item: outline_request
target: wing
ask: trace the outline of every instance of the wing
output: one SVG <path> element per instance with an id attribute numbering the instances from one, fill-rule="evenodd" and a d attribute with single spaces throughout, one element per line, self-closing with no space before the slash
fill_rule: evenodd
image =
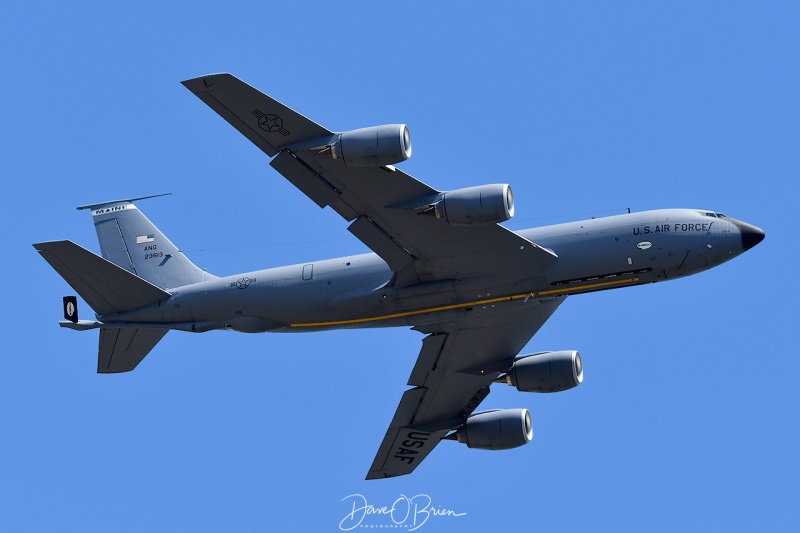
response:
<path id="1" fill-rule="evenodd" d="M 367 476 L 372 479 L 404 475 L 412 472 L 443 438 L 452 430 L 459 428 L 488 394 L 491 383 L 499 374 L 509 369 L 514 358 L 563 301 L 564 297 L 547 300 L 520 302 L 518 308 L 498 314 L 460 320 L 426 327 L 427 335 L 408 383 L 415 387 L 405 392 Z"/>
<path id="2" fill-rule="evenodd" d="M 270 165 L 318 205 L 329 206 L 351 223 L 348 229 L 387 263 L 395 274 L 393 281 L 395 289 L 424 282 L 491 275 L 498 284 L 534 277 L 557 258 L 554 253 L 497 224 L 477 226 L 453 226 L 419 209 L 441 192 L 390 166 L 352 167 L 331 156 L 337 135 L 229 74 L 217 74 L 184 81 L 184 85 L 274 160 Z M 368 479 L 409 474 L 450 430 L 460 427 L 488 393 L 492 380 L 510 368 L 512 360 L 561 303 L 562 299 L 515 301 L 503 312 L 474 312 L 467 318 L 425 326 L 419 330 L 428 333 L 408 383 L 415 387 L 405 392 L 369 473 Z"/>
<path id="3" fill-rule="evenodd" d="M 276 156 L 271 163 L 273 167 L 321 207 L 329 206 L 351 223 L 349 230 L 384 260 L 396 274 L 395 285 L 400 287 L 420 282 L 476 276 L 497 270 L 499 263 L 508 279 L 530 277 L 532 270 L 543 268 L 557 259 L 554 253 L 497 224 L 471 227 L 451 226 L 434 216 L 419 216 L 419 211 L 402 206 L 419 205 L 420 201 L 438 194 L 437 190 L 390 166 L 370 167 L 349 167 L 321 147 L 332 144 L 333 133 L 229 74 L 217 74 L 184 81 L 183 84 L 268 155 Z"/>

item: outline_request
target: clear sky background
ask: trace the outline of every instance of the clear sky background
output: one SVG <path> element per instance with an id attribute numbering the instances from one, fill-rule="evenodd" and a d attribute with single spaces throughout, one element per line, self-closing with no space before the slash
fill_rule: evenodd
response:
<path id="1" fill-rule="evenodd" d="M 334 531 L 353 506 L 345 497 L 358 493 L 376 507 L 390 506 L 402 496 L 429 495 L 435 507 L 466 515 L 431 518 L 419 531 L 476 530 L 786 530 L 795 526 L 798 483 L 798 237 L 796 225 L 800 139 L 800 9 L 796 2 L 252 2 L 28 2 L 6 2 L 0 9 L 2 231 L 3 304 L 0 308 L 0 528 L 4 530 L 203 531 Z M 73 292 L 30 245 L 65 237 L 98 252 L 91 216 L 76 205 L 173 191 L 173 196 L 139 203 L 143 211 L 200 266 L 222 275 L 367 251 L 332 210 L 321 210 L 268 166 L 268 158 L 178 83 L 188 78 L 226 70 L 334 131 L 404 121 L 412 131 L 414 154 L 401 168 L 439 190 L 508 181 L 516 194 L 516 217 L 506 225 L 514 229 L 662 207 L 714 209 L 764 228 L 767 240 L 734 261 L 688 279 L 569 298 L 525 350 L 580 349 L 586 378 L 578 389 L 551 395 L 526 394 L 497 385 L 481 408 L 528 407 L 533 415 L 534 442 L 507 452 L 487 452 L 444 441 L 410 477 L 363 481 L 406 384 L 423 336 L 407 329 L 359 330 L 293 335 L 171 332 L 132 374 L 96 375 L 97 333 L 59 329 L 62 296 Z M 391 525 L 387 516 L 371 516 L 362 525 Z"/>

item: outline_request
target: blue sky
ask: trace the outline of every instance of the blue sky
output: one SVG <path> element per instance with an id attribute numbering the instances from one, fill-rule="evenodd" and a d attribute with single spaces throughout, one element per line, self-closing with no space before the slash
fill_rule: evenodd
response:
<path id="1" fill-rule="evenodd" d="M 357 493 L 379 508 L 406 496 L 429 495 L 434 506 L 466 515 L 430 518 L 419 530 L 772 530 L 792 527 L 799 462 L 796 326 L 798 317 L 796 205 L 800 130 L 800 8 L 792 2 L 696 2 L 320 3 L 214 2 L 30 2 L 0 7 L 3 208 L 5 303 L 1 308 L 0 405 L 0 527 L 5 530 L 337 530 Z M 73 292 L 29 245 L 65 237 L 98 251 L 90 216 L 75 206 L 110 199 L 173 192 L 173 196 L 140 203 L 142 210 L 198 264 L 220 275 L 367 251 L 333 211 L 319 209 L 268 166 L 268 158 L 179 84 L 184 78 L 229 71 L 332 130 L 404 121 L 411 129 L 415 153 L 401 168 L 440 190 L 507 181 L 515 190 L 517 216 L 506 225 L 515 229 L 666 206 L 715 209 L 764 228 L 767 240 L 734 261 L 688 279 L 569 298 L 525 350 L 580 349 L 586 378 L 577 390 L 539 396 L 497 386 L 482 407 L 528 407 L 533 415 L 534 441 L 507 452 L 483 452 L 445 441 L 411 477 L 367 482 L 363 479 L 397 405 L 420 346 L 421 335 L 404 328 L 291 335 L 171 332 L 132 374 L 96 375 L 97 333 L 59 329 L 61 296 Z M 391 525 L 386 516 L 372 516 L 361 525 Z"/>

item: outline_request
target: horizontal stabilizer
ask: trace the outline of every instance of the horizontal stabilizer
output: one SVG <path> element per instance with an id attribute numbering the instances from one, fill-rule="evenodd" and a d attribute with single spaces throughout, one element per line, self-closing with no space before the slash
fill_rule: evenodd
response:
<path id="1" fill-rule="evenodd" d="M 101 328 L 100 336 L 97 373 L 115 373 L 132 371 L 152 349 L 167 333 L 169 329 L 129 328 Z"/>
<path id="2" fill-rule="evenodd" d="M 92 210 L 116 204 L 131 203 L 135 201 L 154 198 L 170 195 L 173 193 L 162 193 L 162 194 L 143 196 L 134 198 L 109 201 L 79 206 L 75 209 L 79 210 L 92 209 Z"/>
<path id="3" fill-rule="evenodd" d="M 33 245 L 42 256 L 99 315 L 103 315 L 135 309 L 158 302 L 171 296 L 170 294 L 138 276 L 91 252 L 70 241 L 53 241 Z"/>

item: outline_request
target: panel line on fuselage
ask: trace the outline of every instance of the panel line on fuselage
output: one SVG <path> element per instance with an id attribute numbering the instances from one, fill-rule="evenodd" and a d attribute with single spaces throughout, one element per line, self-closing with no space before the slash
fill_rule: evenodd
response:
<path id="1" fill-rule="evenodd" d="M 419 315 L 429 313 L 503 302 L 509 302 L 514 300 L 536 298 L 544 296 L 549 297 L 556 297 L 583 290 L 597 290 L 619 285 L 639 282 L 641 278 L 632 278 L 624 280 L 617 280 L 600 283 L 536 292 L 531 292 L 509 296 L 474 301 L 437 307 L 408 311 L 385 315 L 344 320 L 307 323 L 293 323 L 289 326 L 293 328 L 338 326 L 356 324 Z"/>

